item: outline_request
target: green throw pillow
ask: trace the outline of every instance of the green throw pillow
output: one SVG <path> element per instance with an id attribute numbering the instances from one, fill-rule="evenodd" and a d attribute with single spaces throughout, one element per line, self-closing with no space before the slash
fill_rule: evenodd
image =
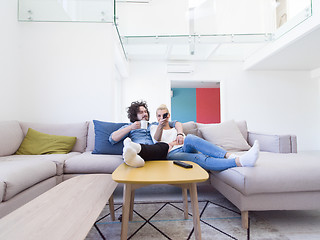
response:
<path id="1" fill-rule="evenodd" d="M 52 154 L 65 154 L 71 151 L 76 141 L 76 137 L 75 137 L 52 135 L 39 132 L 33 129 L 29 128 L 27 133 L 24 139 L 16 153 L 16 154 L 21 155 L 31 155 Z"/>

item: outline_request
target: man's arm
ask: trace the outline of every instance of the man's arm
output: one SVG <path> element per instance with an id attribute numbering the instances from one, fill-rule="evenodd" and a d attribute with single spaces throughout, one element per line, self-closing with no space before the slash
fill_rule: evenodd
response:
<path id="1" fill-rule="evenodd" d="M 182 123 L 181 123 L 177 121 L 175 124 L 175 127 L 177 131 L 177 140 L 178 144 L 183 144 L 184 142 L 184 135 L 183 130 Z"/>
<path id="2" fill-rule="evenodd" d="M 121 140 L 131 132 L 129 131 L 135 130 L 133 129 L 138 129 L 142 126 L 141 125 L 140 121 L 137 121 L 125 127 L 121 128 L 118 130 L 113 132 L 110 137 L 109 141 L 114 144 L 115 143 L 119 142 Z"/>
<path id="3" fill-rule="evenodd" d="M 177 121 L 175 124 L 175 127 L 177 131 L 177 134 L 182 133 L 183 135 L 183 128 L 182 123 Z"/>
<path id="4" fill-rule="evenodd" d="M 130 133 L 131 129 L 131 125 L 128 126 L 124 128 L 122 128 L 116 131 L 111 134 L 111 138 L 113 142 L 118 142 Z"/>

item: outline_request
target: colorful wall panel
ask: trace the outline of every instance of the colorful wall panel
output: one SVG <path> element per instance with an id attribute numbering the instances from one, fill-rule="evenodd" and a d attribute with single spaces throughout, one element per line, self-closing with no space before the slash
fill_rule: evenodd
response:
<path id="1" fill-rule="evenodd" d="M 220 88 L 172 88 L 173 94 L 171 101 L 171 119 L 180 121 L 181 122 L 195 121 L 201 123 L 220 123 Z"/>
<path id="2" fill-rule="evenodd" d="M 204 123 L 220 123 L 220 88 L 197 88 L 196 91 L 196 99 L 197 105 L 196 103 L 197 109 L 197 122 Z"/>
<path id="3" fill-rule="evenodd" d="M 172 91 L 173 91 L 173 95 L 171 99 L 171 119 L 173 120 L 177 120 L 181 122 L 196 121 L 196 89 L 194 88 L 173 88 Z"/>

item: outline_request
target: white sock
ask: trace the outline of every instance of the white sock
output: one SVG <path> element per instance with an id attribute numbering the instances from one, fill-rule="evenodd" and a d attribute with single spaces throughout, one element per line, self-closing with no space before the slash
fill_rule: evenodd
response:
<path id="1" fill-rule="evenodd" d="M 233 153 L 231 153 L 227 159 L 234 159 L 238 157 L 239 157 L 239 156 Z"/>
<path id="2" fill-rule="evenodd" d="M 123 150 L 123 157 L 126 164 L 132 167 L 140 167 L 144 166 L 145 162 L 139 155 L 138 156 L 136 150 L 131 147 L 124 147 Z"/>
<path id="3" fill-rule="evenodd" d="M 132 140 L 131 139 L 127 137 L 128 138 L 124 139 L 123 143 L 125 148 L 128 147 L 130 147 L 136 151 L 136 153 L 140 153 L 141 149 L 141 145 L 137 143 L 132 142 Z"/>
<path id="4" fill-rule="evenodd" d="M 256 139 L 254 143 L 254 144 L 250 150 L 243 155 L 239 157 L 239 161 L 242 167 L 254 167 L 255 164 L 259 156 L 259 151 L 260 151 L 259 147 L 259 143 Z"/>

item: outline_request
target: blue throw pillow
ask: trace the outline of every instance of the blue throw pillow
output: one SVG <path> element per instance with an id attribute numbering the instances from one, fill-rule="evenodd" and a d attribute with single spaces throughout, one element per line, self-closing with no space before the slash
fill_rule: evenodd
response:
<path id="1" fill-rule="evenodd" d="M 95 137 L 95 145 L 94 149 L 92 153 L 95 154 L 107 154 L 120 155 L 122 154 L 123 146 L 123 141 L 121 141 L 115 144 L 114 145 L 109 142 L 109 136 L 115 131 L 127 123 L 120 123 L 104 122 L 96 120 L 93 120 L 94 125 Z"/>

